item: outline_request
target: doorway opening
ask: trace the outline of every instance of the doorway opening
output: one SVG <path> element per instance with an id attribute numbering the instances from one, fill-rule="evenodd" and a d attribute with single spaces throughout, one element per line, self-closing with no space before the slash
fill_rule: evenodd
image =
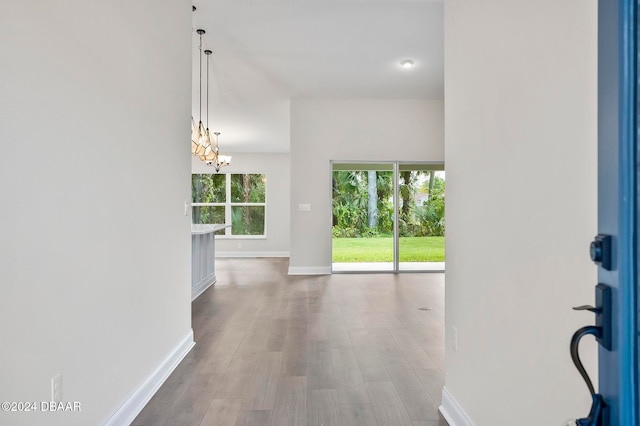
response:
<path id="1" fill-rule="evenodd" d="M 332 272 L 367 272 L 444 271 L 445 264 L 444 247 L 445 224 L 444 220 L 445 180 L 444 163 L 394 162 L 333 162 L 332 164 Z"/>

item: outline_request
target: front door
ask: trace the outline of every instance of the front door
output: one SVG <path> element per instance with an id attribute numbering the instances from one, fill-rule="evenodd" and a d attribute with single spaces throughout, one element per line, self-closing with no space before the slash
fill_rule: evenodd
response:
<path id="1" fill-rule="evenodd" d="M 598 279 L 601 288 L 610 288 L 611 298 L 611 343 L 610 350 L 599 344 L 599 392 L 603 397 L 607 410 L 597 425 L 626 426 L 639 425 L 638 374 L 638 220 L 638 157 L 637 153 L 638 125 L 637 88 L 638 84 L 637 61 L 638 56 L 637 11 L 637 0 L 600 0 L 599 4 L 598 81 L 598 242 L 592 246 L 592 256 L 598 265 Z M 606 246 L 610 243 L 610 251 Z"/>

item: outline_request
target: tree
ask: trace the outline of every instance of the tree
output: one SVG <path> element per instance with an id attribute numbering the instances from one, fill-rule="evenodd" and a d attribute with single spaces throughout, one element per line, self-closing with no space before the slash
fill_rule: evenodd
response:
<path id="1" fill-rule="evenodd" d="M 231 201 L 234 203 L 261 203 L 265 202 L 265 184 L 264 175 L 260 174 L 231 174 Z M 264 207 L 258 206 L 232 206 L 231 211 L 233 235 L 260 235 L 264 233 Z"/>
<path id="2" fill-rule="evenodd" d="M 348 234 L 344 236 L 356 236 L 357 231 L 361 230 L 366 223 L 367 201 L 365 181 L 362 176 L 363 172 L 355 171 L 336 171 L 333 175 L 333 205 L 334 225 Z"/>
<path id="3" fill-rule="evenodd" d="M 225 192 L 225 179 L 224 175 L 212 174 L 192 174 L 192 202 L 197 203 L 217 203 L 224 202 Z M 197 206 L 193 208 L 193 223 L 224 223 L 224 207 Z"/>
<path id="4" fill-rule="evenodd" d="M 333 171 L 333 217 L 334 235 L 345 237 L 356 237 L 377 234 L 384 234 L 392 232 L 392 214 L 391 195 L 393 190 L 392 179 L 392 172 L 382 171 L 371 174 L 366 171 Z M 370 222 L 373 215 L 376 223 Z"/>
<path id="5" fill-rule="evenodd" d="M 417 185 L 420 177 L 424 175 L 423 171 L 416 170 L 400 171 L 399 192 L 400 192 L 399 225 L 400 236 L 419 236 L 419 222 L 416 216 L 416 206 L 415 197 L 418 190 Z"/>
<path id="6" fill-rule="evenodd" d="M 377 197 L 378 223 L 377 229 L 379 233 L 385 235 L 393 233 L 393 172 L 389 171 L 381 171 L 376 174 Z"/>
<path id="7" fill-rule="evenodd" d="M 368 224 L 369 228 L 377 228 L 378 218 L 378 208 L 377 204 L 378 200 L 377 193 L 377 184 L 376 171 L 368 171 L 368 179 L 367 177 L 368 185 Z"/>
<path id="8" fill-rule="evenodd" d="M 356 237 L 380 235 L 389 235 L 393 233 L 393 173 L 389 171 L 333 171 L 333 215 L 334 237 Z M 399 224 L 400 236 L 444 236 L 444 179 L 436 175 L 435 171 L 413 170 L 402 170 L 399 174 Z M 427 200 L 418 205 L 416 200 L 425 197 L 416 197 L 420 193 L 428 195 Z"/>
<path id="9" fill-rule="evenodd" d="M 400 213 L 401 217 L 408 217 L 410 208 L 412 195 L 415 193 L 415 188 L 412 186 L 416 179 L 412 179 L 412 171 L 400 171 L 400 192 L 401 204 Z"/>
<path id="10" fill-rule="evenodd" d="M 423 184 L 423 190 L 427 190 L 429 196 L 427 200 L 418 211 L 418 216 L 422 225 L 423 231 L 426 235 L 443 236 L 445 231 L 445 192 L 445 179 L 434 175 L 433 178 Z"/>

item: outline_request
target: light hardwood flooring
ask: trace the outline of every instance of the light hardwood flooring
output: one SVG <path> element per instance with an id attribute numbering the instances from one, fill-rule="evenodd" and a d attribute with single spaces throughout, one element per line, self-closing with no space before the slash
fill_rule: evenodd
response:
<path id="1" fill-rule="evenodd" d="M 132 425 L 309 426 L 440 426 L 448 424 L 439 416 L 438 409 L 444 378 L 444 274 L 338 274 L 327 276 L 287 276 L 288 259 L 216 259 L 218 282 L 193 302 L 192 316 L 196 345 L 134 421 Z"/>

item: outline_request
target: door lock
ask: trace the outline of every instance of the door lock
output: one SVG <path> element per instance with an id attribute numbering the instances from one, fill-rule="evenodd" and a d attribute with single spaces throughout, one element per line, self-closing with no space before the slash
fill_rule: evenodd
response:
<path id="1" fill-rule="evenodd" d="M 606 270 L 612 270 L 612 251 L 611 236 L 603 234 L 598 234 L 590 244 L 590 257 L 593 262 L 601 266 Z"/>

